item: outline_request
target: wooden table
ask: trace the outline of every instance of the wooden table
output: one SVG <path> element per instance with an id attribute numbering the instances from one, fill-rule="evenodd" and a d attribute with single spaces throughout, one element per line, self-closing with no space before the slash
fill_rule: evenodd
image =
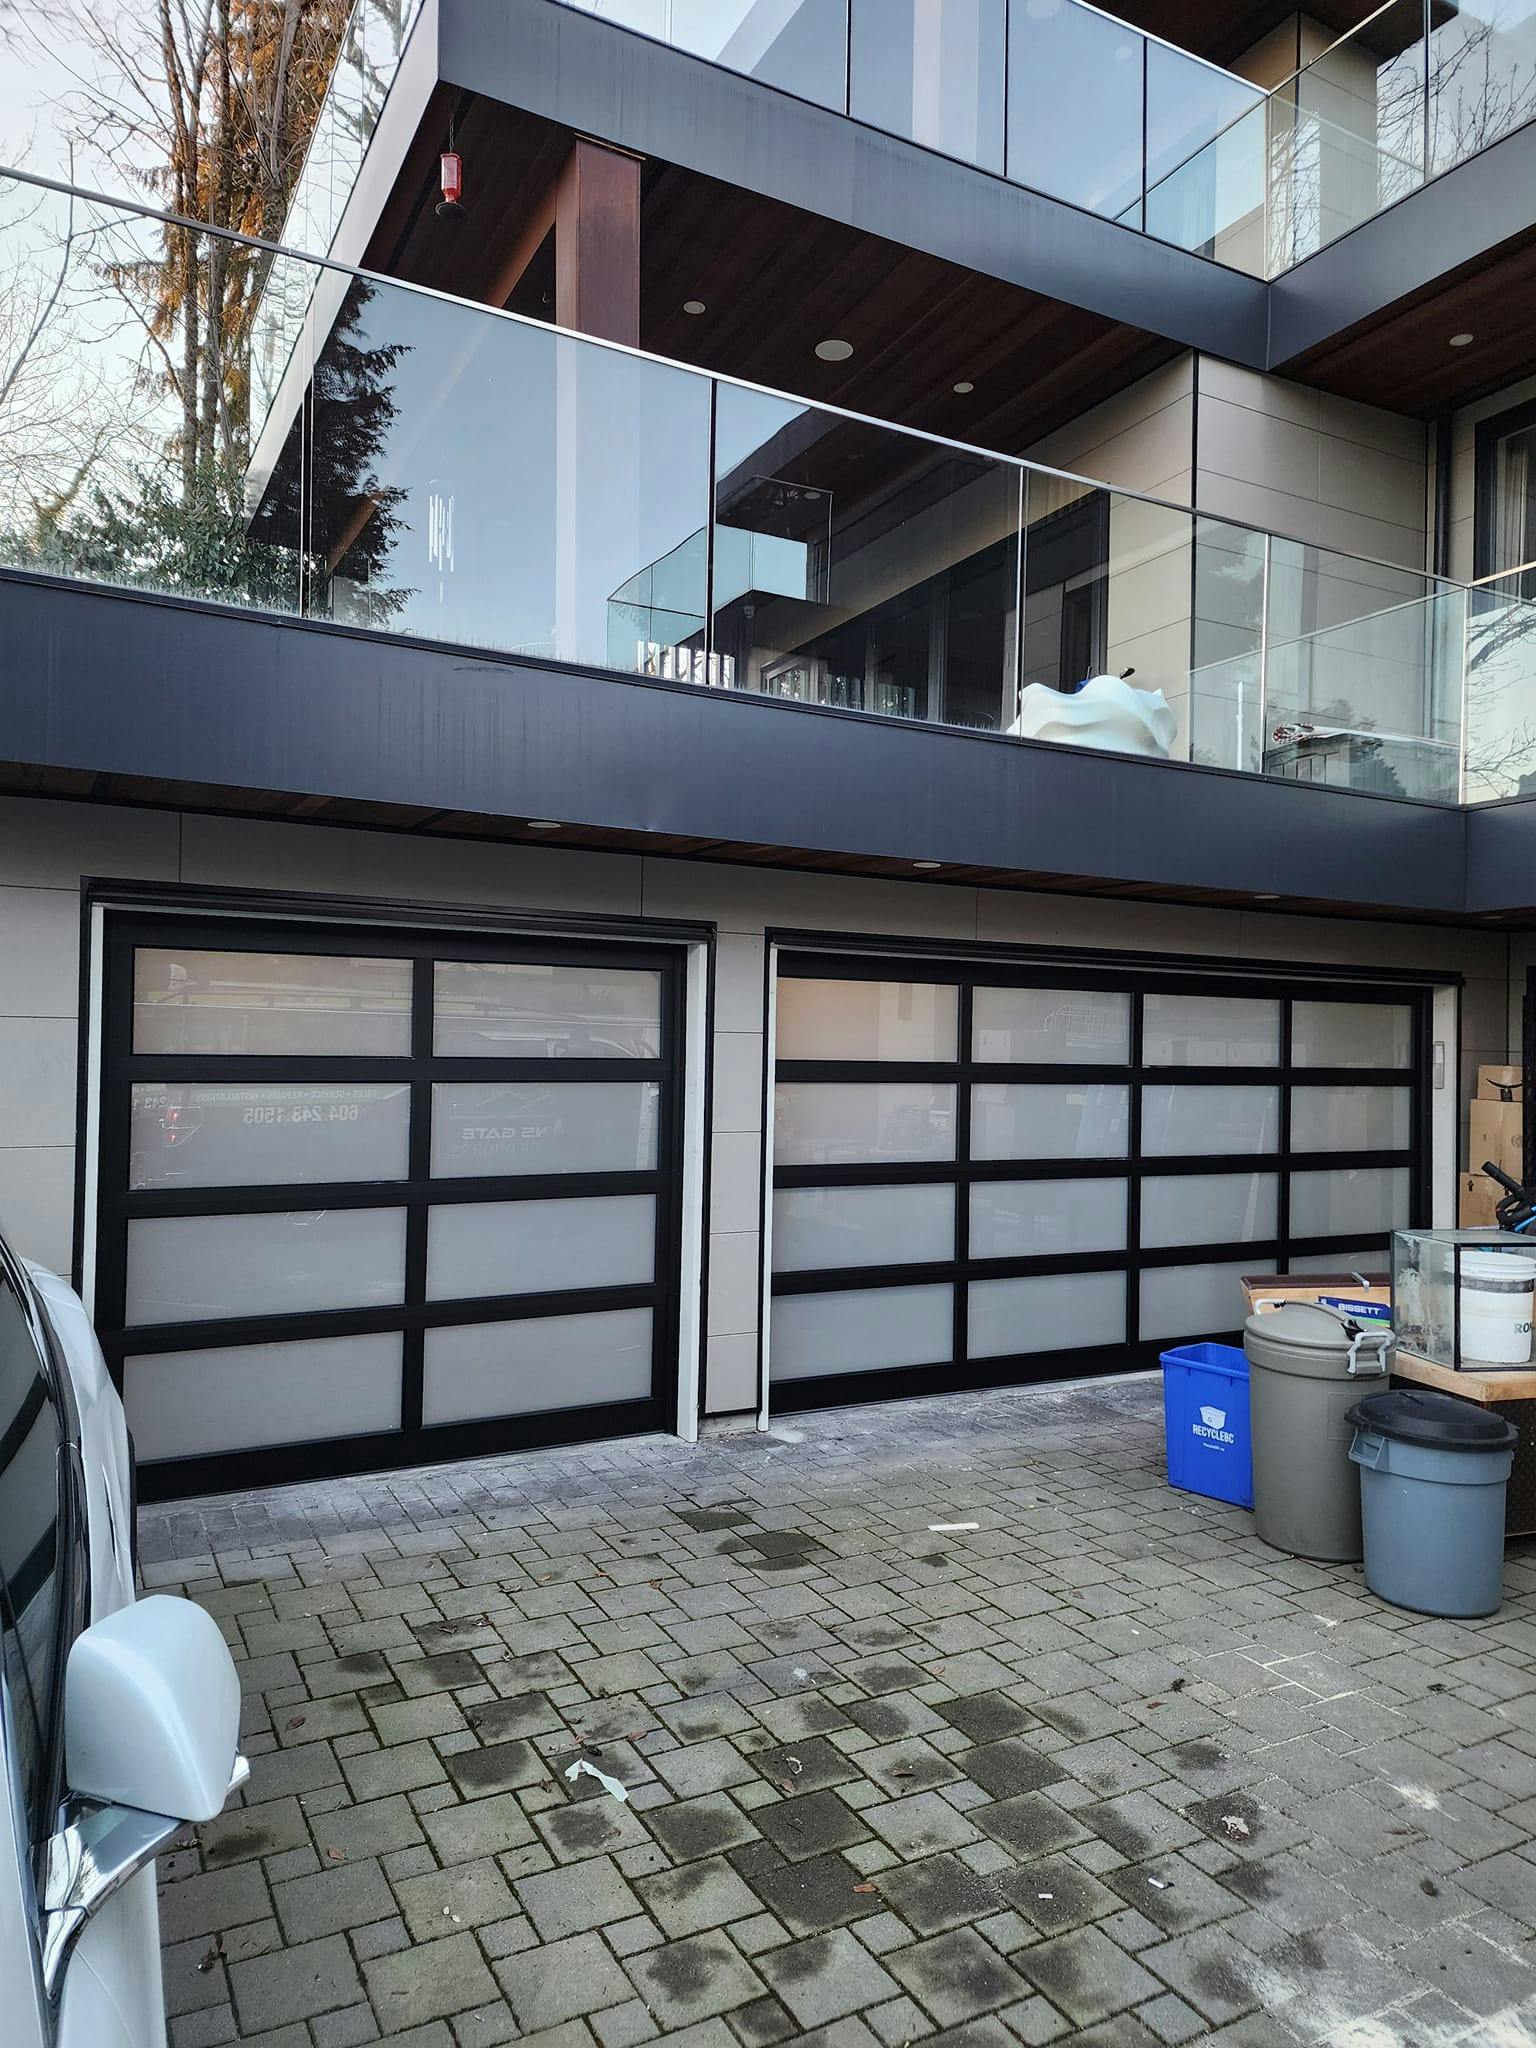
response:
<path id="1" fill-rule="evenodd" d="M 1392 1351 L 1392 1378 L 1423 1385 L 1461 1397 L 1501 1414 L 1520 1431 L 1506 1495 L 1506 1536 L 1536 1534 L 1536 1408 L 1526 1408 L 1527 1403 L 1536 1402 L 1536 1369 L 1453 1369 L 1399 1348 Z"/>

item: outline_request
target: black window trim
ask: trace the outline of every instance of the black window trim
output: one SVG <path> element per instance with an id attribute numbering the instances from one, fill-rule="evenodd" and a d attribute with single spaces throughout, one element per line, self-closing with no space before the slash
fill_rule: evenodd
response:
<path id="1" fill-rule="evenodd" d="M 1515 577 L 1515 569 L 1505 569 L 1493 560 L 1497 497 L 1494 455 L 1497 441 L 1511 434 L 1536 427 L 1536 397 L 1479 421 L 1475 429 L 1474 456 L 1474 579 Z M 1518 592 L 1522 597 L 1536 595 L 1536 571 L 1528 572 L 1533 589 Z"/>

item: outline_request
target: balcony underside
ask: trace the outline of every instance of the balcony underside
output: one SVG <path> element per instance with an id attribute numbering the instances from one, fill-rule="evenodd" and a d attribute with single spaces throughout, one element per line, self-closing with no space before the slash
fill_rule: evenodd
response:
<path id="1" fill-rule="evenodd" d="M 1127 228 L 637 35 L 617 33 L 603 20 L 540 0 L 504 0 L 492 10 L 473 0 L 438 0 L 438 69 L 444 85 L 502 103 L 572 133 L 586 135 L 890 244 L 893 260 L 907 249 L 1173 343 L 1203 347 L 1261 368 L 1265 349 L 1265 286 L 1257 280 Z M 814 255 L 769 241 L 786 259 L 762 265 L 791 303 L 826 280 Z M 831 395 L 799 379 L 794 388 Z"/>
<path id="2" fill-rule="evenodd" d="M 639 323 L 634 339 L 644 351 L 1004 452 L 1019 453 L 1179 353 L 1176 340 L 890 239 L 653 155 L 642 166 L 638 221 Z M 365 269 L 544 320 L 555 318 L 552 253 L 547 243 L 508 297 L 508 257 L 576 138 L 576 130 L 481 94 L 451 100 L 441 88 L 426 112 L 374 232 L 358 256 Z M 447 224 L 435 214 L 439 146 L 450 103 L 468 170 L 462 219 Z M 817 340 L 846 334 L 858 343 L 851 361 L 832 363 L 815 357 Z M 701 91 L 717 83 L 763 91 L 714 67 L 699 66 Z M 703 304 L 702 316 L 686 314 L 684 304 Z"/>
<path id="3" fill-rule="evenodd" d="M 563 822 L 558 843 L 912 879 L 914 861 L 941 861 L 940 881 L 1062 891 L 1452 922 L 1498 914 L 1512 924 L 1536 923 L 1536 802 L 1471 811 L 932 727 L 713 690 L 491 656 L 384 636 L 7 575 L 0 579 L 0 759 L 5 787 L 477 836 L 524 837 L 529 816 Z"/>

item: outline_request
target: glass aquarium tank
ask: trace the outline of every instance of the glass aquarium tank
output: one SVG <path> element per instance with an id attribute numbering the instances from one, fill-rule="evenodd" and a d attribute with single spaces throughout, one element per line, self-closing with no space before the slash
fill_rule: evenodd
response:
<path id="1" fill-rule="evenodd" d="M 1395 1348 L 1452 1370 L 1532 1369 L 1532 1306 L 1536 1299 L 1536 1244 L 1514 1233 L 1495 1230 L 1400 1230 L 1392 1235 L 1392 1291 Z"/>

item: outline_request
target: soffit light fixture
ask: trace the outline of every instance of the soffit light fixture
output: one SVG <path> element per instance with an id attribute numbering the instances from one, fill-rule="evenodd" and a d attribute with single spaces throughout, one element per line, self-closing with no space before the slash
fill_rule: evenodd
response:
<path id="1" fill-rule="evenodd" d="M 538 832 L 556 832 L 564 828 L 560 822 L 541 819 L 531 819 L 526 821 L 526 828 L 531 831 Z"/>
<path id="2" fill-rule="evenodd" d="M 971 380 L 962 380 L 955 383 L 952 388 L 957 395 L 968 395 L 974 391 L 975 385 Z"/>
<path id="3" fill-rule="evenodd" d="M 838 363 L 848 360 L 854 353 L 854 346 L 847 341 L 839 338 L 829 338 L 816 343 L 814 352 L 819 359 L 831 363 Z"/>
<path id="4" fill-rule="evenodd" d="M 707 309 L 706 303 L 699 299 L 691 298 L 683 302 L 682 309 L 685 314 L 696 317 L 705 313 Z"/>
<path id="5" fill-rule="evenodd" d="M 1471 344 L 1475 339 L 1474 333 L 1463 331 L 1449 337 L 1449 346 L 1456 348 L 1462 348 Z"/>
<path id="6" fill-rule="evenodd" d="M 917 860 L 912 863 L 915 870 L 924 871 L 935 871 L 940 869 L 943 864 L 936 860 Z"/>

